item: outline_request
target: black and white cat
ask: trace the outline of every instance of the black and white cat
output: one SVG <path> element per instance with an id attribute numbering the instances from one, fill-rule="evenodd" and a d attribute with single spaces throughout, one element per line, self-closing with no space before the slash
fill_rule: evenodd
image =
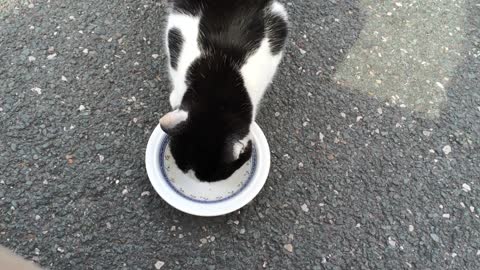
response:
<path id="1" fill-rule="evenodd" d="M 160 126 L 171 138 L 170 148 L 178 167 L 185 172 L 193 170 L 198 179 L 211 182 L 227 178 L 250 158 L 252 149 L 249 133 L 263 95 L 273 78 L 281 60 L 288 32 L 287 19 L 287 12 L 281 4 L 273 0 L 171 0 L 172 9 L 168 18 L 166 42 L 170 62 L 169 67 L 173 88 L 169 98 L 172 111 L 160 118 Z"/>

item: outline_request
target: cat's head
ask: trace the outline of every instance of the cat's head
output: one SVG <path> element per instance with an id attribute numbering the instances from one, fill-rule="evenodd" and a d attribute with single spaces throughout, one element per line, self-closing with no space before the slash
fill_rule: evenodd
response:
<path id="1" fill-rule="evenodd" d="M 253 109 L 252 103 L 245 88 L 242 77 L 233 64 L 216 59 L 200 58 L 193 63 L 189 70 L 186 82 L 187 88 L 179 107 L 163 116 L 160 120 L 160 126 L 171 137 L 170 145 L 173 156 L 179 168 L 185 172 L 193 170 L 197 178 L 204 181 L 215 181 L 228 178 L 250 158 L 252 151 L 252 144 L 249 139 L 250 127 L 252 121 Z"/>

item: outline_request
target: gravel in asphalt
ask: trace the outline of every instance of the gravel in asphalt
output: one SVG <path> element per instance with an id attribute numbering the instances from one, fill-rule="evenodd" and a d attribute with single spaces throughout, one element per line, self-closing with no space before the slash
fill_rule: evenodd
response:
<path id="1" fill-rule="evenodd" d="M 137 0 L 109 1 L 46 1 L 0 0 L 0 243 L 26 258 L 51 269 L 469 269 L 480 269 L 480 60 L 480 6 L 473 0 L 405 1 L 377 4 L 370 0 L 285 1 L 291 20 L 291 34 L 284 60 L 262 106 L 258 120 L 268 139 L 272 152 L 272 169 L 264 189 L 254 201 L 239 211 L 222 217 L 200 218 L 181 213 L 165 203 L 151 187 L 144 166 L 144 152 L 149 137 L 162 114 L 168 111 L 169 84 L 163 47 L 163 26 L 166 14 L 166 1 Z"/>

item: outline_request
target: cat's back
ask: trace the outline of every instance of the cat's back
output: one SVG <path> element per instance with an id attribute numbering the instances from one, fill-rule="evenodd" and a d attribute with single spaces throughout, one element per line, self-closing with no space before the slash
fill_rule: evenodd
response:
<path id="1" fill-rule="evenodd" d="M 169 55 L 171 71 L 175 94 L 172 95 L 170 100 L 173 106 L 179 103 L 186 89 L 185 77 L 191 64 L 198 58 L 204 56 L 219 54 L 237 65 L 241 71 L 245 84 L 254 104 L 258 102 L 267 86 L 271 80 L 279 63 L 287 34 L 287 15 L 282 5 L 272 0 L 173 0 L 171 13 L 168 20 L 167 31 L 167 48 Z"/>
<path id="2" fill-rule="evenodd" d="M 173 9 L 172 14 L 177 17 L 188 17 L 197 19 L 199 39 L 197 39 L 201 52 L 208 53 L 219 50 L 231 57 L 235 57 L 240 61 L 251 51 L 258 47 L 261 41 L 266 35 L 266 20 L 265 11 L 272 2 L 271 0 L 175 0 L 173 3 Z"/>

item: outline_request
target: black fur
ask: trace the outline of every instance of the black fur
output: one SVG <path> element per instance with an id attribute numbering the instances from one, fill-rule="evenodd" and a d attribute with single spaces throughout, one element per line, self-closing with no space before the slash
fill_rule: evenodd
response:
<path id="1" fill-rule="evenodd" d="M 214 1 L 218 3 L 203 11 L 200 23 L 200 30 L 203 35 L 199 40 L 203 51 L 208 53 L 218 51 L 227 56 L 232 61 L 239 65 L 243 64 L 248 53 L 252 52 L 260 46 L 260 43 L 265 36 L 265 28 L 264 13 L 265 5 L 268 1 L 255 0 L 256 4 L 248 3 L 253 1 L 240 0 L 242 1 Z"/>
<path id="2" fill-rule="evenodd" d="M 173 28 L 169 30 L 168 35 L 168 43 L 170 59 L 170 64 L 173 69 L 177 69 L 178 61 L 179 56 L 182 49 L 183 43 L 184 41 L 181 32 L 178 28 Z"/>
<path id="3" fill-rule="evenodd" d="M 274 55 L 278 54 L 283 50 L 288 33 L 288 29 L 287 22 L 280 16 L 276 14 L 267 13 L 265 18 L 271 50 Z"/>
<path id="4" fill-rule="evenodd" d="M 233 143 L 247 135 L 252 118 L 252 105 L 240 74 L 232 63 L 225 59 L 223 55 L 217 55 L 206 58 L 197 59 L 191 66 L 188 77 L 189 87 L 184 96 L 180 109 L 188 111 L 189 116 L 182 129 L 171 136 L 171 151 L 179 168 L 185 172 L 191 169 L 196 173 L 197 178 L 206 181 L 214 181 L 228 177 L 248 160 L 251 154 L 251 146 L 237 161 L 232 157 Z"/>
<path id="5" fill-rule="evenodd" d="M 188 87 L 181 104 L 180 109 L 188 112 L 188 120 L 170 134 L 172 154 L 179 168 L 185 172 L 192 169 L 200 180 L 211 182 L 227 178 L 250 158 L 252 150 L 252 145 L 250 141 L 238 159 L 233 156 L 233 145 L 248 134 L 253 115 L 253 107 L 239 70 L 246 60 L 248 56 L 258 48 L 263 38 L 272 33 L 272 52 L 278 53 L 283 47 L 286 35 L 286 23 L 282 18 L 269 14 L 268 9 L 272 0 L 173 0 L 174 11 L 192 15 L 201 15 L 199 41 L 202 57 L 196 60 L 189 69 L 186 81 Z"/>

